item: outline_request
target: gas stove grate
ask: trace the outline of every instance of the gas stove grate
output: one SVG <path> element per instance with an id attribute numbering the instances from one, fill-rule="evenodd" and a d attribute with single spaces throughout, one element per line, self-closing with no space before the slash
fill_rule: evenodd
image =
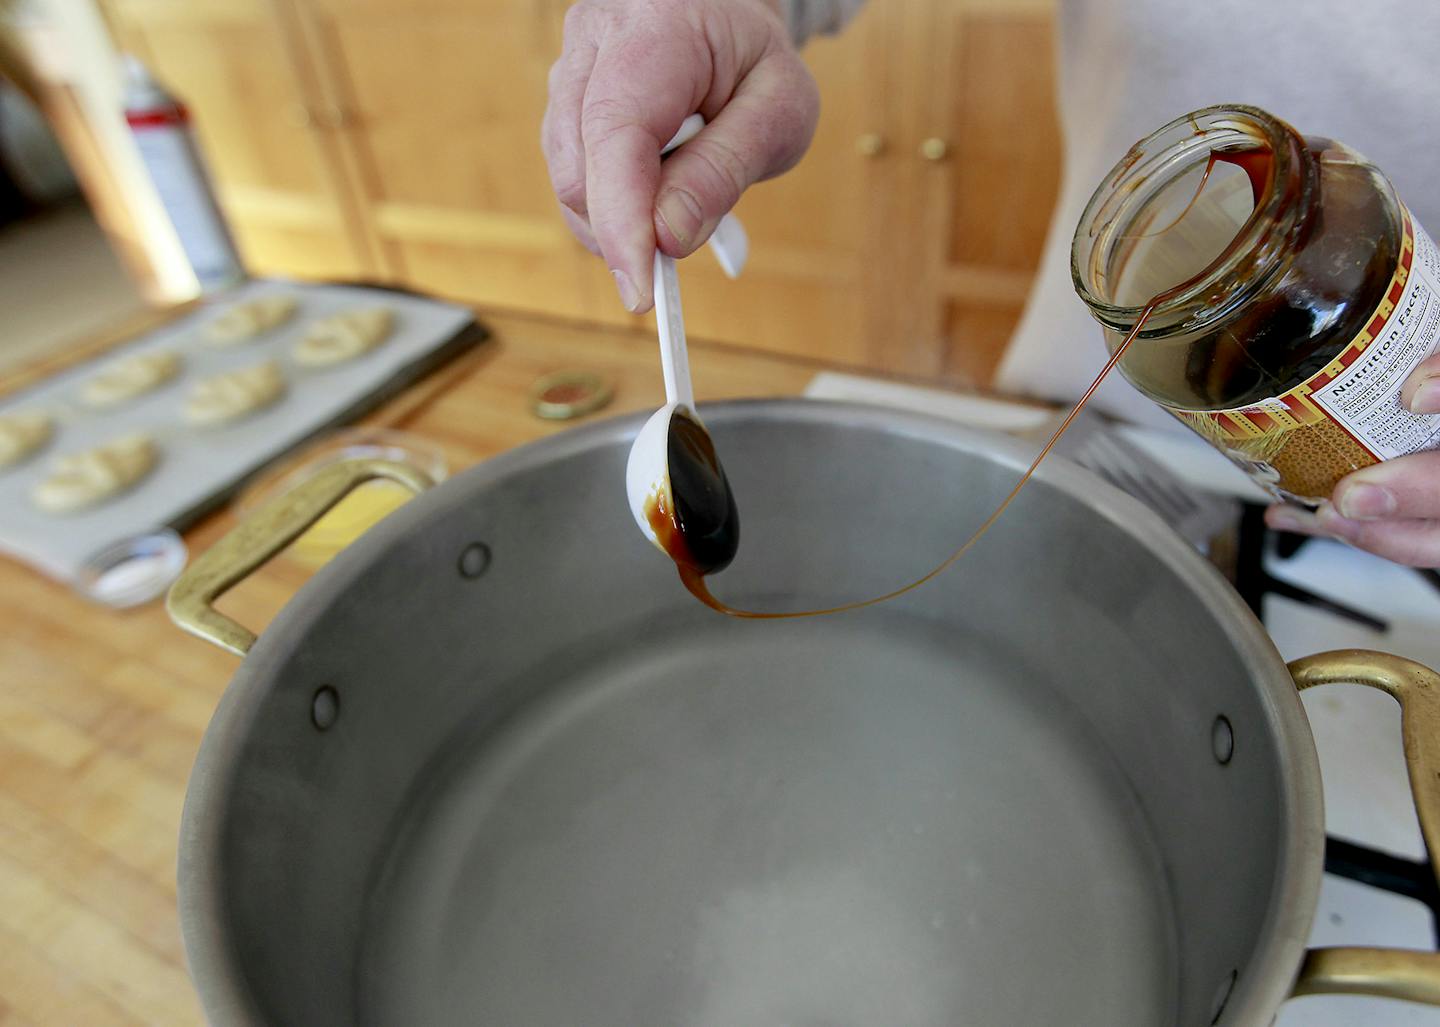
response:
<path id="1" fill-rule="evenodd" d="M 1324 868 L 1326 873 L 1420 902 L 1429 910 L 1437 945 L 1440 946 L 1440 890 L 1432 864 L 1396 856 L 1333 836 L 1327 836 Z"/>

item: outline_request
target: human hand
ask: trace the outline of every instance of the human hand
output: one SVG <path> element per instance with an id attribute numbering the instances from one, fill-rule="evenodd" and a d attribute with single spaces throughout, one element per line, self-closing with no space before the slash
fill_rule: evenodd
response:
<path id="1" fill-rule="evenodd" d="M 568 225 L 581 242 L 608 262 L 625 308 L 640 314 L 651 307 L 653 254 L 657 247 L 673 257 L 686 256 L 702 244 L 750 184 L 782 173 L 797 163 L 810 143 L 819 113 L 818 89 L 788 38 L 774 0 L 580 0 L 566 14 L 563 54 L 549 72 L 549 102 L 540 133 L 552 183 Z M 704 115 L 706 128 L 661 165 L 660 151 L 691 113 Z"/>
<path id="2" fill-rule="evenodd" d="M 1283 505 L 1272 506 L 1266 513 L 1266 522 L 1272 528 L 1310 535 L 1338 538 L 1358 548 L 1405 565 L 1431 568 L 1440 567 L 1440 450 L 1433 450 L 1385 461 L 1353 472 L 1338 483 L 1331 498 L 1314 513 Z M 1406 381 L 1401 392 L 1401 404 L 1417 414 L 1440 415 L 1440 354 L 1421 363 Z M 1435 417 L 1436 427 L 1440 431 L 1440 417 Z"/>

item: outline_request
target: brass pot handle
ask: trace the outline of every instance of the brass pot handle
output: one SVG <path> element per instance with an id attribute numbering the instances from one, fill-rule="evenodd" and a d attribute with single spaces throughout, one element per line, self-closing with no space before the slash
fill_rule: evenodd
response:
<path id="1" fill-rule="evenodd" d="M 1298 659 L 1288 665 L 1298 690 L 1329 683 L 1358 683 L 1385 691 L 1398 701 L 1402 711 L 1402 734 L 1414 803 L 1432 866 L 1440 849 L 1440 675 L 1422 664 L 1391 654 L 1362 650 L 1338 650 Z M 1327 994 L 1361 994 L 1440 1005 L 1440 953 L 1380 948 L 1339 947 L 1311 949 L 1300 970 L 1292 995 Z"/>
<path id="2" fill-rule="evenodd" d="M 267 502 L 196 559 L 171 586 L 166 603 L 168 614 L 179 628 L 243 657 L 256 640 L 257 635 L 214 608 L 214 602 L 304 533 L 355 488 L 374 479 L 389 479 L 419 494 L 434 484 L 426 473 L 401 463 L 376 459 L 360 459 L 337 462 L 291 490 Z"/>

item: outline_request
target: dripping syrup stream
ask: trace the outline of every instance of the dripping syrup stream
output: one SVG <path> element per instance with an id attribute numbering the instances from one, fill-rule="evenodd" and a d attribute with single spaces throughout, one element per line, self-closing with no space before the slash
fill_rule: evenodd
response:
<path id="1" fill-rule="evenodd" d="M 928 573 L 904 586 L 871 598 L 815 610 L 775 612 L 750 611 L 729 606 L 715 597 L 708 589 L 704 575 L 692 562 L 682 556 L 683 548 L 665 546 L 674 556 L 681 581 L 693 596 L 712 609 L 737 619 L 794 619 L 830 615 L 878 605 L 903 595 L 929 582 L 948 569 L 974 547 L 1008 509 L 1105 379 L 1118 364 L 1143 329 L 1154 310 L 1192 286 L 1206 274 L 1208 267 L 1194 276 L 1156 295 L 1147 302 L 1127 335 L 1090 385 L 1003 500 L 962 545 Z M 1267 146 L 1243 149 L 1213 150 L 1194 195 L 1178 217 L 1157 235 L 1169 231 L 1190 212 L 1205 186 L 1216 162 L 1224 162 L 1240 168 L 1249 180 L 1256 210 L 1270 185 L 1274 172 L 1273 152 Z M 680 543 L 678 528 L 666 511 L 660 510 L 660 517 L 651 512 L 650 520 L 658 535 L 665 533 Z M 1231 249 L 1227 248 L 1215 261 L 1223 260 Z"/>
<path id="2" fill-rule="evenodd" d="M 1000 504 L 960 547 L 924 576 L 904 586 L 874 597 L 832 607 L 803 611 L 765 612 L 744 610 L 732 607 L 717 599 L 709 590 L 701 573 L 691 565 L 676 561 L 681 581 L 692 595 L 714 610 L 739 619 L 791 619 L 829 615 L 873 606 L 901 596 L 927 583 L 945 571 L 969 551 L 1004 514 L 1110 372 L 1119 362 L 1132 342 L 1139 334 L 1154 309 L 1190 283 L 1183 283 L 1151 300 L 1125 338 L 1088 388 Z"/>

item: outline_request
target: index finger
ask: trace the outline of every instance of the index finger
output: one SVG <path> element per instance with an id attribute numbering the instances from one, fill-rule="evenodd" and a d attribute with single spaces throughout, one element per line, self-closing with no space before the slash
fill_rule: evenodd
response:
<path id="1" fill-rule="evenodd" d="M 615 54 L 600 54 L 587 87 L 581 118 L 581 133 L 585 150 L 586 196 L 591 230 L 616 280 L 626 307 L 636 313 L 648 310 L 652 301 L 651 271 L 656 243 L 653 224 L 653 213 L 660 172 L 660 150 L 695 106 L 693 74 L 670 58 L 644 62 L 626 48 Z"/>
<path id="2" fill-rule="evenodd" d="M 591 228 L 599 248 L 616 279 L 625 307 L 638 314 L 650 307 L 648 268 L 656 245 L 650 215 L 659 178 L 659 148 L 651 135 L 635 123 L 616 120 L 603 129 L 586 131 L 586 196 Z"/>

